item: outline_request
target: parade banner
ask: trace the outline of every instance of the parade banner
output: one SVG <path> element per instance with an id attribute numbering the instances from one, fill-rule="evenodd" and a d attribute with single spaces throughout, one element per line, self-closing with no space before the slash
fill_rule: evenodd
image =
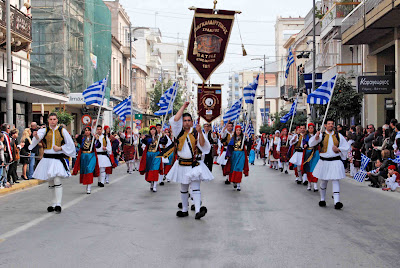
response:
<path id="1" fill-rule="evenodd" d="M 206 120 L 209 123 L 221 115 L 221 104 L 222 100 L 221 95 L 222 90 L 221 89 L 221 85 L 217 84 L 208 85 L 198 84 L 198 110 L 199 116 Z"/>
<path id="2" fill-rule="evenodd" d="M 187 60 L 189 63 L 202 79 L 204 83 L 208 80 L 213 72 L 223 63 L 234 20 L 235 11 L 222 10 L 206 9 L 196 8 L 190 33 L 187 54 Z"/>

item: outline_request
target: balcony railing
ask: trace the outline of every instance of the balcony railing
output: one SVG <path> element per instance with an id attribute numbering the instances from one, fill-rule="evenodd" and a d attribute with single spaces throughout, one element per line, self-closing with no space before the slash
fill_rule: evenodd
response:
<path id="1" fill-rule="evenodd" d="M 341 26 L 341 19 L 346 17 L 355 7 L 361 3 L 359 2 L 344 2 L 342 3 L 336 3 L 332 6 L 330 10 L 328 10 L 322 19 L 322 24 L 321 31 L 325 31 L 323 30 L 330 25 L 334 21 L 335 21 L 334 25 L 331 26 Z"/>
<path id="2" fill-rule="evenodd" d="M 342 33 L 349 29 L 350 27 L 354 25 L 373 9 L 377 6 L 382 2 L 385 0 L 365 0 L 355 8 L 343 19 L 342 24 Z"/>
<path id="3" fill-rule="evenodd" d="M 10 10 L 11 31 L 14 39 L 15 40 L 12 46 L 13 51 L 27 50 L 29 46 L 32 41 L 32 19 L 16 8 L 11 5 Z M 6 28 L 6 9 L 4 1 L 0 0 L 0 29 L 3 33 L 3 37 L 1 42 L 2 44 L 6 38 L 5 34 Z M 13 45 L 18 43 L 19 40 L 21 45 Z"/>

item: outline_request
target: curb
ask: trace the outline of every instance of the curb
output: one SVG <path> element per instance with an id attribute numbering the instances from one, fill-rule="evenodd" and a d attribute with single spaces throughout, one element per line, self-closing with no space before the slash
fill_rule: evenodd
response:
<path id="1" fill-rule="evenodd" d="M 34 179 L 30 179 L 32 180 L 19 180 L 20 183 L 18 184 L 14 184 L 12 187 L 8 188 L 0 189 L 0 196 L 2 196 L 8 194 L 12 192 L 18 191 L 29 188 L 45 183 L 46 181 Z"/>

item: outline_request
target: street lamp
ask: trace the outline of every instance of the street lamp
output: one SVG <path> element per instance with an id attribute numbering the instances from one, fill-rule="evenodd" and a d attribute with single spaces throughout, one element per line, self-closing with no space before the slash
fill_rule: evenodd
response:
<path id="1" fill-rule="evenodd" d="M 263 83 L 264 93 L 263 95 L 264 99 L 263 103 L 264 109 L 264 116 L 262 115 L 264 126 L 266 123 L 266 115 L 265 117 L 266 109 L 266 99 L 265 95 L 266 91 L 266 82 L 265 78 L 266 70 L 266 59 L 268 59 L 269 58 L 265 56 L 265 53 L 263 57 L 264 58 L 253 58 L 250 60 L 263 60 L 264 68 L 263 66 L 264 71 L 263 76 Z"/>

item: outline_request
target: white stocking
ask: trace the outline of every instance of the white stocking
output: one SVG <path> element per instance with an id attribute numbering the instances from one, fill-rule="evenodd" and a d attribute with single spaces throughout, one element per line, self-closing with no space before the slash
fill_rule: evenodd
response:
<path id="1" fill-rule="evenodd" d="M 105 175 L 106 177 L 105 167 L 101 167 L 100 170 L 100 176 L 98 178 L 98 182 L 102 183 L 103 185 L 105 182 Z"/>
<path id="2" fill-rule="evenodd" d="M 280 159 L 278 159 L 278 167 L 281 168 L 282 168 L 282 164 Z"/>
<path id="3" fill-rule="evenodd" d="M 321 201 L 325 201 L 326 194 L 326 190 L 328 182 L 327 180 L 321 180 L 320 185 L 320 191 Z"/>
<path id="4" fill-rule="evenodd" d="M 192 191 L 192 195 L 195 207 L 195 212 L 197 213 L 200 211 L 201 201 L 200 182 L 200 181 L 194 181 L 190 184 Z"/>
<path id="5" fill-rule="evenodd" d="M 63 191 L 63 190 L 61 182 L 61 178 L 59 177 L 55 177 L 54 180 L 55 196 L 56 204 L 57 206 L 61 206 Z"/>
<path id="6" fill-rule="evenodd" d="M 316 182 L 312 184 L 314 184 L 314 190 L 318 190 L 318 183 Z"/>
<path id="7" fill-rule="evenodd" d="M 54 183 L 54 179 L 50 179 L 49 181 L 48 179 L 48 186 L 52 193 L 53 198 L 52 199 L 52 206 L 55 207 L 57 202 L 55 192 Z"/>
<path id="8" fill-rule="evenodd" d="M 302 177 L 302 182 L 305 183 L 303 182 L 307 181 L 307 175 L 305 172 Z"/>
<path id="9" fill-rule="evenodd" d="M 340 201 L 340 185 L 339 180 L 333 180 L 332 183 L 332 188 L 334 200 L 334 204 L 335 204 Z"/>
<path id="10" fill-rule="evenodd" d="M 105 178 L 107 179 L 105 179 L 107 183 L 108 181 L 109 183 L 109 173 L 108 175 L 107 173 Z"/>
<path id="11" fill-rule="evenodd" d="M 182 208 L 182 212 L 187 212 L 188 210 L 188 201 L 189 195 L 188 191 L 189 187 L 189 184 L 181 184 L 181 194 Z"/>

